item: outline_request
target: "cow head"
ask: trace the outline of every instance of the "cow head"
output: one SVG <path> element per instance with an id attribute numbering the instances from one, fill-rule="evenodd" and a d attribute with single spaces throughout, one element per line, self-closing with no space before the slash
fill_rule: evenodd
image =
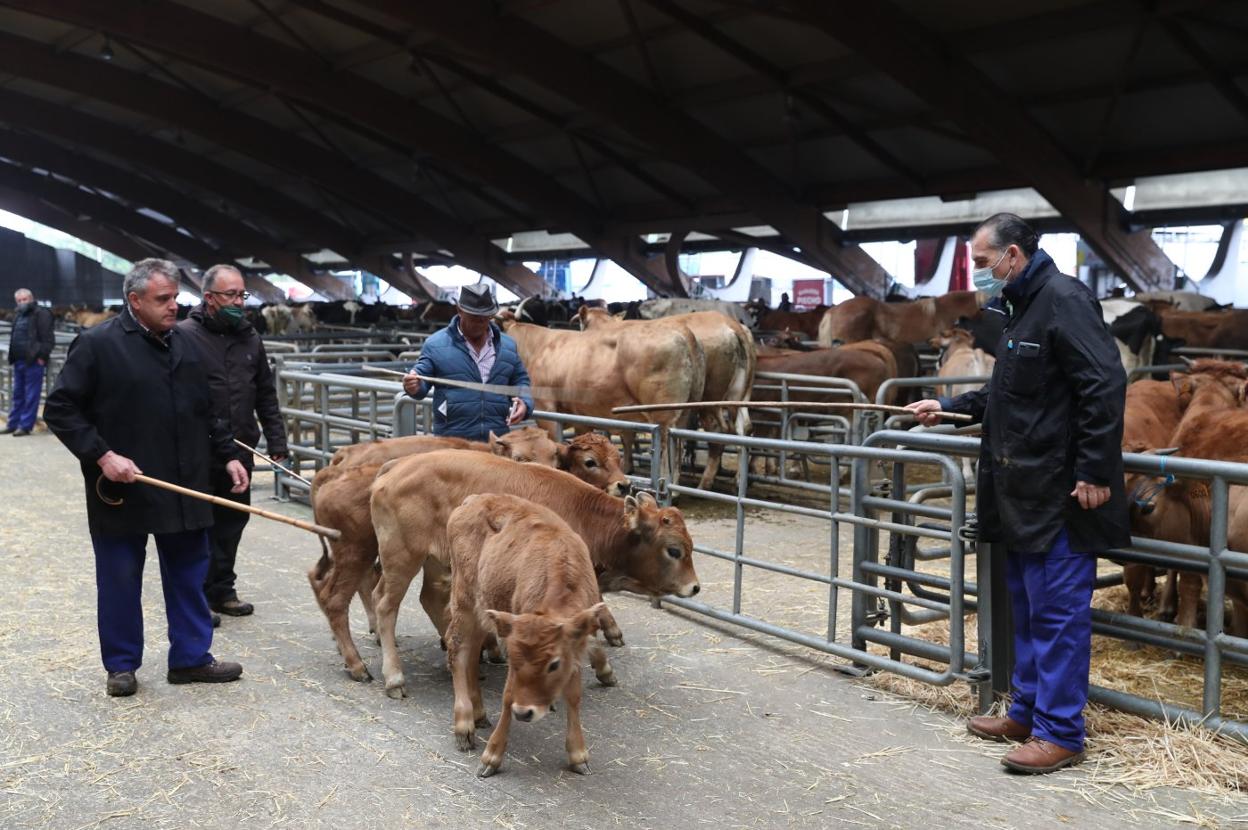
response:
<path id="1" fill-rule="evenodd" d="M 544 717 L 569 682 L 579 675 L 588 640 L 599 627 L 598 616 L 605 608 L 605 604 L 599 603 L 568 618 L 560 618 L 538 613 L 516 615 L 491 609 L 486 612 L 499 637 L 506 638 L 509 668 L 506 688 L 510 691 L 512 716 L 523 722 L 535 722 Z"/>
<path id="2" fill-rule="evenodd" d="M 1189 373 L 1184 374 L 1172 373 L 1171 381 L 1175 388 L 1181 409 L 1196 404 L 1206 408 L 1237 408 L 1243 405 L 1248 388 L 1248 369 L 1243 364 L 1225 361 L 1201 359 L 1191 362 Z"/>
<path id="3" fill-rule="evenodd" d="M 518 322 L 515 312 L 511 309 L 504 309 L 497 314 L 494 318 L 494 322 L 498 325 L 503 332 L 509 331 Z"/>
<path id="4" fill-rule="evenodd" d="M 581 330 L 587 330 L 615 323 L 616 319 L 605 309 L 582 305 L 575 316 Z"/>
<path id="5" fill-rule="evenodd" d="M 606 436 L 596 433 L 585 433 L 558 447 L 558 468 L 574 475 L 583 481 L 614 496 L 625 496 L 629 487 L 629 479 L 622 472 L 619 451 Z"/>
<path id="6" fill-rule="evenodd" d="M 634 544 L 626 573 L 608 575 L 604 590 L 629 590 L 653 596 L 672 594 L 685 598 L 692 597 L 700 591 L 700 584 L 692 560 L 693 544 L 680 511 L 673 507 L 662 508 L 650 494 L 643 492 L 625 499 L 624 522 Z"/>
<path id="7" fill-rule="evenodd" d="M 560 446 L 553 441 L 545 431 L 535 427 L 527 427 L 522 429 L 512 431 L 499 438 L 491 431 L 489 435 L 489 447 L 493 454 L 523 463 L 533 463 L 553 468 L 558 466 Z"/>

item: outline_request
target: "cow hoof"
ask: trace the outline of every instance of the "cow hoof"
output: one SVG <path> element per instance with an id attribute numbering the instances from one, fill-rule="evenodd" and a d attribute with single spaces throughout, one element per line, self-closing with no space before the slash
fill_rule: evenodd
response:
<path id="1" fill-rule="evenodd" d="M 491 728 L 492 724 L 487 715 L 482 715 L 481 717 L 476 719 L 474 723 L 476 728 L 485 729 Z"/>
<path id="2" fill-rule="evenodd" d="M 570 771 L 579 775 L 590 775 L 591 773 L 590 769 L 587 763 L 581 762 L 583 763 L 570 764 L 568 768 Z"/>
<path id="3" fill-rule="evenodd" d="M 354 669 L 348 668 L 348 673 L 352 680 L 359 682 L 369 682 L 374 679 L 366 666 L 361 666 Z"/>
<path id="4" fill-rule="evenodd" d="M 557 708 L 555 703 L 551 703 L 548 710 L 551 714 L 557 712 Z"/>
<path id="5" fill-rule="evenodd" d="M 618 681 L 613 671 L 601 675 L 597 675 L 597 679 L 600 685 L 606 687 L 613 687 L 618 685 Z"/>
<path id="6" fill-rule="evenodd" d="M 622 632 L 616 631 L 609 634 L 603 634 L 609 646 L 616 647 L 622 647 L 625 645 L 625 641 Z"/>
<path id="7" fill-rule="evenodd" d="M 486 652 L 486 662 L 495 665 L 505 665 L 507 661 L 506 655 L 500 652 L 492 653 Z"/>
<path id="8" fill-rule="evenodd" d="M 447 651 L 447 647 L 445 639 L 440 637 L 439 640 L 440 649 L 445 652 Z"/>
<path id="9" fill-rule="evenodd" d="M 473 733 L 463 734 L 456 733 L 457 748 L 461 751 L 470 751 L 474 749 L 476 741 Z"/>
<path id="10" fill-rule="evenodd" d="M 477 776 L 481 778 L 487 778 L 493 776 L 498 772 L 499 766 L 482 763 L 477 772 Z"/>
<path id="11" fill-rule="evenodd" d="M 405 685 L 401 683 L 393 686 L 387 686 L 386 691 L 387 696 L 396 700 L 402 699 L 406 697 Z"/>

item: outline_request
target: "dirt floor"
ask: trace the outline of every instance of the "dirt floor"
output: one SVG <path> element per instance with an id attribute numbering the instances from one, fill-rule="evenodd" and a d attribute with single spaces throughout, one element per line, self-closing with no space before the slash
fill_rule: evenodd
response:
<path id="1" fill-rule="evenodd" d="M 957 714 L 936 709 L 966 690 L 921 702 L 839 674 L 828 657 L 624 595 L 608 598 L 629 644 L 611 653 L 621 685 L 599 688 L 588 671 L 583 715 L 594 774 L 584 778 L 565 771 L 562 716 L 515 727 L 503 771 L 489 781 L 475 778 L 476 756 L 458 753 L 451 732 L 451 686 L 436 636 L 414 601 L 400 618 L 400 641 L 412 697 L 393 702 L 376 683 L 355 684 L 345 674 L 304 575 L 320 551 L 314 537 L 290 527 L 253 519 L 240 554 L 240 593 L 258 606 L 254 617 L 224 619 L 213 653 L 246 666 L 241 682 L 220 686 L 170 686 L 163 680 L 166 647 L 158 568 L 150 562 L 146 598 L 148 657 L 135 698 L 107 699 L 95 630 L 93 569 L 77 465 L 50 435 L 23 439 L 0 437 L 6 475 L 0 484 L 0 733 L 0 828 L 318 827 L 333 828 L 466 827 L 870 827 L 1229 827 L 1248 821 L 1248 805 L 1233 790 L 1162 787 L 1110 780 L 1099 762 L 1041 779 L 1011 777 L 997 762 L 1004 748 L 968 739 Z M 748 549 L 813 568 L 828 566 L 829 526 L 816 520 L 749 512 Z M 826 625 L 826 588 L 750 572 L 744 610 L 821 633 Z M 717 508 L 686 499 L 690 528 L 699 543 L 732 549 L 733 523 Z M 705 600 L 717 605 L 731 602 L 732 565 L 699 558 Z M 367 662 L 378 675 L 380 655 L 357 608 L 351 620 Z M 497 709 L 506 667 L 484 666 L 487 709 Z M 306 518 L 305 506 L 269 502 L 270 484 L 262 478 L 253 493 L 257 504 Z"/>

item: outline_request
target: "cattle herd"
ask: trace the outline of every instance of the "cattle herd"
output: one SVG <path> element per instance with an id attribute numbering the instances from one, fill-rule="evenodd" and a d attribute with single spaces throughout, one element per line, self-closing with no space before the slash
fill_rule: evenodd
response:
<path id="1" fill-rule="evenodd" d="M 566 703 L 568 762 L 573 771 L 586 772 L 587 754 L 579 717 L 582 663 L 587 656 L 601 684 L 615 685 L 614 671 L 596 635 L 617 646 L 624 639 L 601 595 L 614 591 L 689 597 L 699 592 L 691 539 L 679 508 L 662 506 L 646 491 L 630 493 L 627 476 L 634 462 L 631 434 L 621 435 L 622 455 L 608 438 L 587 432 L 564 444 L 558 426 L 524 428 L 481 444 L 424 435 L 342 447 L 312 481 L 311 499 L 317 522 L 340 530 L 307 575 L 351 678 L 372 679 L 348 628 L 348 608 L 357 594 L 381 645 L 386 694 L 403 697 L 407 683 L 396 645 L 397 613 L 414 577 L 423 574 L 419 602 L 438 632 L 453 678 L 453 729 L 460 750 L 473 748 L 476 729 L 488 726 L 475 665 L 481 656 L 509 662 L 501 717 L 482 755 L 479 775 L 492 775 L 501 765 L 511 719 L 538 721 L 561 696 Z M 655 424 L 660 436 L 696 418 L 704 429 L 742 434 L 774 428 L 752 423 L 746 407 L 675 409 L 618 415 L 615 406 L 775 400 L 779 391 L 754 381 L 760 371 L 850 379 L 871 400 L 888 378 L 920 376 L 920 349 L 937 349 L 942 377 L 987 377 L 1004 316 L 982 311 L 983 295 L 955 291 L 944 296 L 899 303 L 856 298 L 832 307 L 793 312 L 717 301 L 661 300 L 600 307 L 578 302 L 529 299 L 502 312 L 498 323 L 516 341 L 533 383 L 537 409 Z M 1182 370 L 1134 381 L 1128 387 L 1123 450 L 1248 462 L 1248 368 L 1233 360 L 1199 359 Z M 1175 346 L 1248 350 L 1248 311 L 1213 308 L 1199 295 L 1172 293 L 1103 301 L 1104 320 L 1118 340 L 1125 369 L 1162 364 Z M 1202 483 L 1129 473 L 1126 483 L 1136 535 L 1201 546 L 1209 545 L 1210 490 Z M 334 326 L 438 326 L 455 314 L 450 303 L 426 303 L 402 309 L 347 301 L 252 308 L 255 327 L 271 335 Z M 1197 573 L 1170 574 L 1158 599 L 1154 568 L 1129 564 L 1124 570 L 1132 614 L 1143 615 L 1147 601 L 1186 627 L 1198 624 L 1203 582 Z M 1230 500 L 1229 547 L 1248 551 L 1248 487 L 1233 487 Z M 1248 637 L 1248 582 L 1231 580 L 1232 631 Z M 62 308 L 61 318 L 86 328 L 112 313 Z M 699 484 L 712 487 L 720 458 L 711 451 Z M 792 400 L 835 400 L 829 392 L 792 392 Z M 679 455 L 667 452 L 663 476 L 676 480 Z M 903 402 L 911 391 L 898 389 L 887 402 Z"/>

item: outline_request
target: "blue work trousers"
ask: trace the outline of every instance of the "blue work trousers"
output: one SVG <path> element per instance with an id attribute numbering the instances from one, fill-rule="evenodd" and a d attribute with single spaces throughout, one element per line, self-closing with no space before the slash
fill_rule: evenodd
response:
<path id="1" fill-rule="evenodd" d="M 1032 728 L 1032 735 L 1075 752 L 1083 751 L 1085 732 L 1083 712 L 1087 699 L 1091 641 L 1091 600 L 1096 578 L 1096 555 L 1072 551 L 1064 528 L 1046 553 L 1008 553 L 1007 582 L 1011 598 L 1014 623 L 1015 665 L 1012 680 L 1013 700 L 1008 717 Z"/>
<path id="2" fill-rule="evenodd" d="M 118 536 L 92 535 L 96 566 L 97 594 L 97 618 L 103 665 L 107 671 L 135 671 L 142 663 L 144 640 L 141 600 L 142 578 L 146 555 L 147 533 Z M 211 647 L 213 636 L 211 613 L 202 589 L 209 562 L 207 530 L 154 535 L 159 558 L 170 647 L 167 664 L 170 669 L 197 667 L 212 662 Z"/>
<path id="3" fill-rule="evenodd" d="M 12 402 L 7 424 L 9 430 L 21 430 L 32 431 L 35 423 L 42 391 L 45 367 L 36 362 L 20 360 L 12 364 Z"/>

